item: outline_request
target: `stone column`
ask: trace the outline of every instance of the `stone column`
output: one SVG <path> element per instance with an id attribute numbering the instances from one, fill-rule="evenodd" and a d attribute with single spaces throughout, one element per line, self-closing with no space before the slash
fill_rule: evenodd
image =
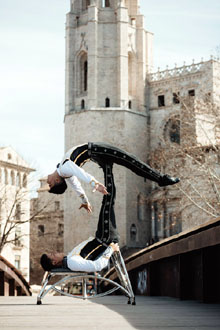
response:
<path id="1" fill-rule="evenodd" d="M 97 40 L 98 36 L 97 35 L 98 13 L 98 9 L 94 1 L 93 1 L 88 9 L 88 39 L 87 37 L 88 43 L 88 96 L 87 101 L 88 105 L 88 109 L 90 109 L 97 106 Z"/>
<path id="2" fill-rule="evenodd" d="M 145 102 L 144 93 L 145 80 L 146 76 L 146 33 L 144 29 L 144 16 L 142 15 L 138 15 L 137 17 L 137 21 L 136 25 L 137 29 L 136 31 L 137 35 L 137 75 L 138 76 L 137 83 L 137 95 L 138 105 L 139 111 L 144 112 L 145 112 L 145 108 L 144 106 Z"/>
<path id="3" fill-rule="evenodd" d="M 75 73 L 76 68 L 74 66 L 74 43 L 73 41 L 75 37 L 77 22 L 77 15 L 70 12 L 70 13 L 67 14 L 66 25 L 66 52 L 65 59 L 66 57 L 65 70 L 66 70 L 65 77 L 65 114 L 68 114 L 70 110 L 74 109 L 75 105 L 74 100 L 76 96 L 76 87 L 74 83 Z"/>
<path id="4" fill-rule="evenodd" d="M 117 45 L 117 52 L 118 60 L 117 71 L 118 89 L 117 106 L 123 108 L 128 108 L 128 9 L 123 6 L 123 1 L 119 1 L 117 11 L 117 36 L 118 40 Z"/>

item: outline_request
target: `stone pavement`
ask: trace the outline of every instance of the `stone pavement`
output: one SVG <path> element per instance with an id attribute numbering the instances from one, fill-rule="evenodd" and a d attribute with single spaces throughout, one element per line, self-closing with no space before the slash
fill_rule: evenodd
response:
<path id="1" fill-rule="evenodd" d="M 44 297 L 42 305 L 36 305 L 36 296 L 33 297 L 0 297 L 0 329 L 15 330 L 48 329 L 59 330 L 63 329 L 96 330 L 127 330 L 131 329 L 162 330 L 172 329 L 205 330 L 220 329 L 220 304 L 203 304 L 198 302 L 186 301 L 180 301 L 175 299 L 163 297 L 137 297 L 137 306 L 126 305 L 127 299 L 123 296 L 112 296 L 86 301 L 66 297 L 54 296 Z"/>

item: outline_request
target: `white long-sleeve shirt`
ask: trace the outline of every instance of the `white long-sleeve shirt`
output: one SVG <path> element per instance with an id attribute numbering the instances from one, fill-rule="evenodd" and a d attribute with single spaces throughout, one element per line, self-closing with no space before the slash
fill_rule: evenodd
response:
<path id="1" fill-rule="evenodd" d="M 94 261 L 85 259 L 80 256 L 80 252 L 85 245 L 90 241 L 94 239 L 95 238 L 91 237 L 89 239 L 81 243 L 70 252 L 67 256 L 67 267 L 73 271 L 77 271 L 94 272 L 100 271 L 106 267 L 107 267 L 110 258 L 113 252 L 112 246 L 108 246 L 106 250 L 104 252 L 98 259 Z"/>
<path id="2" fill-rule="evenodd" d="M 80 146 L 75 146 L 68 150 L 61 161 L 60 165 L 57 169 L 58 174 L 68 182 L 71 187 L 77 194 L 82 200 L 83 203 L 88 203 L 88 199 L 83 188 L 82 188 L 81 184 L 79 180 L 81 180 L 92 185 L 90 186 L 94 187 L 97 182 L 97 180 L 91 175 L 84 170 L 73 162 L 70 158 L 71 155 L 74 150 Z"/>

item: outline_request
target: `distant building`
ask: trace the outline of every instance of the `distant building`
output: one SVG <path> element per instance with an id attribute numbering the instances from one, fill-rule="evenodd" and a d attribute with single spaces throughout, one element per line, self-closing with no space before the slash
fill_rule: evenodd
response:
<path id="1" fill-rule="evenodd" d="M 30 202 L 29 179 L 29 175 L 33 170 L 12 147 L 1 147 L 0 150 L 0 245 L 1 249 L 0 254 L 18 269 L 27 281 L 29 281 L 29 234 L 30 226 L 29 222 L 30 216 Z"/>
<path id="2" fill-rule="evenodd" d="M 31 200 L 31 214 L 33 218 L 30 224 L 30 284 L 40 284 L 42 280 L 43 274 L 44 272 L 40 264 L 40 258 L 43 253 L 51 252 L 55 251 L 59 252 L 63 252 L 64 232 L 63 207 L 63 200 L 64 196 L 60 195 L 48 194 L 48 186 L 46 182 L 46 178 L 42 178 L 40 181 L 40 187 L 38 190 L 38 197 Z"/>

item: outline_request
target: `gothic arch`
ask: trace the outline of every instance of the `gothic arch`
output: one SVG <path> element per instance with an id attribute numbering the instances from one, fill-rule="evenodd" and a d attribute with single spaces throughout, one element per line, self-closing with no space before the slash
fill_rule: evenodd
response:
<path id="1" fill-rule="evenodd" d="M 168 119 L 164 127 L 164 129 L 163 133 L 165 141 L 168 142 L 180 144 L 180 117 L 179 115 L 175 115 Z"/>
<path id="2" fill-rule="evenodd" d="M 85 109 L 85 100 L 83 98 L 81 101 L 81 108 L 82 110 Z"/>
<path id="3" fill-rule="evenodd" d="M 108 107 L 110 107 L 110 99 L 107 97 L 105 100 L 105 105 L 106 109 Z"/>
<path id="4" fill-rule="evenodd" d="M 88 84 L 88 61 L 87 52 L 86 52 L 83 50 L 78 54 L 77 59 L 77 77 L 76 81 L 78 82 L 78 95 L 83 94 L 87 92 Z"/>

